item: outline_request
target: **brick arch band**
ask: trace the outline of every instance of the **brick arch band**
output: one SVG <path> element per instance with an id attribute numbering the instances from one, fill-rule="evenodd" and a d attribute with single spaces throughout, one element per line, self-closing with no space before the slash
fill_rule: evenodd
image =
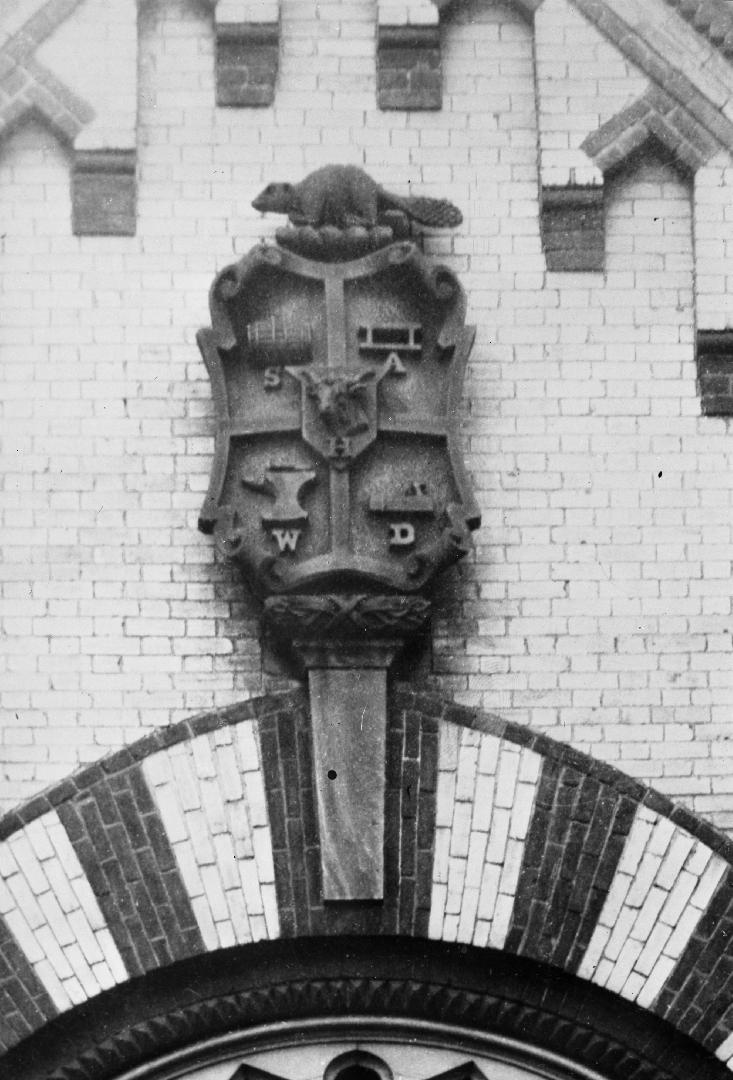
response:
<path id="1" fill-rule="evenodd" d="M 404 688 L 393 690 L 389 708 L 384 903 L 323 904 L 320 892 L 320 857 L 306 699 L 299 692 L 276 693 L 165 728 L 75 774 L 0 820 L 0 1068 L 19 1080 L 108 1080 L 138 1061 L 193 1038 L 278 1017 L 328 1015 L 331 1010 L 398 1016 L 409 998 L 413 1014 L 520 1036 L 535 1045 L 558 1048 L 613 1079 L 678 1080 L 688 1075 L 728 1076 L 733 1050 L 733 877 L 731 842 L 689 812 L 606 765 L 518 725 Z M 339 950 L 322 946 L 337 934 Z"/>

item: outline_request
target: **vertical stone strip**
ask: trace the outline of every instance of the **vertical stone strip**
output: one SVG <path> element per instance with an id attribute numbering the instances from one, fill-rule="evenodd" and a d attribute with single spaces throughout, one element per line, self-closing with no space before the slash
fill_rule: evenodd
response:
<path id="1" fill-rule="evenodd" d="M 729 865 L 706 846 L 669 820 L 642 806 L 637 814 L 597 926 L 578 970 L 578 974 L 646 1008 L 652 1005 L 679 961 Z"/>
<path id="2" fill-rule="evenodd" d="M 150 786 L 206 949 L 211 950 L 280 936 L 275 892 L 271 837 L 254 720 L 244 720 L 235 726 L 223 728 L 154 754 L 145 761 L 142 769 Z"/>
<path id="3" fill-rule="evenodd" d="M 28 958 L 11 932 L 4 919 L 0 915 L 0 1052 L 5 1052 L 56 1015 L 57 1011 L 47 990 L 39 978 Z M 0 886 L 0 894 L 4 898 L 2 908 L 7 902 L 3 886 Z"/>
<path id="4" fill-rule="evenodd" d="M 635 803 L 592 777 L 554 759 L 545 759 L 533 818 L 526 846 L 507 949 L 574 971 L 587 948 L 623 850 L 625 840 L 634 818 Z"/>
<path id="5" fill-rule="evenodd" d="M 55 811 L 42 816 L 14 834 L 0 846 L 0 911 L 8 928 L 57 1010 L 61 1011 L 81 1003 L 127 978 L 127 971 L 77 857 Z"/>
<path id="6" fill-rule="evenodd" d="M 129 974 L 133 976 L 204 950 L 203 942 L 161 819 L 139 765 L 108 777 L 97 765 L 89 770 L 89 783 L 74 799 L 61 805 L 58 813 L 99 904 Z"/>
<path id="7" fill-rule="evenodd" d="M 532 751 L 490 735 L 444 723 L 441 730 L 436 819 L 436 841 L 429 937 L 503 948 L 509 929 L 521 865 L 540 773 L 541 757 Z"/>
<path id="8" fill-rule="evenodd" d="M 324 903 L 321 880 L 320 842 L 315 805 L 311 734 L 306 714 L 301 709 L 260 717 L 259 734 L 272 839 L 276 883 L 282 936 L 304 936 L 312 934 L 378 934 L 426 936 L 431 899 L 438 750 L 438 717 L 395 705 L 388 710 L 385 798 L 384 903 L 357 901 Z"/>

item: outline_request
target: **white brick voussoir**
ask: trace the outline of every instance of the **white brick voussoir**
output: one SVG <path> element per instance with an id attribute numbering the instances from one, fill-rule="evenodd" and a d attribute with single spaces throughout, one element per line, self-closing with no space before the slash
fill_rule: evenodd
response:
<path id="1" fill-rule="evenodd" d="M 436 819 L 436 834 L 429 934 L 431 938 L 502 948 L 508 933 L 542 760 L 538 754 L 490 734 L 446 724 L 441 727 Z"/>
<path id="2" fill-rule="evenodd" d="M 279 922 L 275 891 L 271 837 L 254 720 L 246 720 L 233 727 L 205 734 L 149 757 L 142 766 L 159 810 L 206 947 L 210 950 L 279 936 Z"/>
<path id="3" fill-rule="evenodd" d="M 578 971 L 579 975 L 647 1008 L 651 1007 L 683 953 L 729 864 L 705 845 L 669 820 L 642 806 L 638 810 L 597 925 Z"/>

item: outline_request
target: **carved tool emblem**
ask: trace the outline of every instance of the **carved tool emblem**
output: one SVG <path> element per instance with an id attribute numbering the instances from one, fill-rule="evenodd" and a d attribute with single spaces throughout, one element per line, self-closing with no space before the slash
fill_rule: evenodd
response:
<path id="1" fill-rule="evenodd" d="M 467 552 L 478 515 L 457 448 L 455 426 L 463 370 L 473 338 L 473 329 L 464 325 L 465 298 L 459 282 L 448 268 L 431 266 L 413 244 L 404 241 L 353 261 L 315 262 L 283 248 L 261 246 L 217 277 L 211 292 L 212 329 L 200 331 L 199 342 L 211 376 L 219 422 L 213 475 L 200 520 L 202 530 L 215 532 L 226 552 L 242 561 L 262 594 L 308 591 L 316 580 L 324 587 L 406 592 L 423 591 L 440 569 Z M 309 510 L 302 508 L 306 490 Z"/>

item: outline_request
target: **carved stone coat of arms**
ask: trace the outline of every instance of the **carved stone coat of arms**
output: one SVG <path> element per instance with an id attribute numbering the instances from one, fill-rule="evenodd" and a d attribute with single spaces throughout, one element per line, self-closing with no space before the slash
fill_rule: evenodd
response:
<path id="1" fill-rule="evenodd" d="M 436 574 L 466 553 L 479 517 L 458 449 L 456 428 L 461 382 L 475 331 L 465 325 L 466 296 L 451 269 L 430 263 L 409 236 L 412 221 L 452 227 L 461 221 L 460 211 L 444 200 L 394 197 L 353 166 L 329 166 L 296 185 L 270 184 L 253 205 L 289 215 L 292 226 L 278 231 L 276 244 L 263 244 L 215 277 L 210 296 L 212 327 L 199 332 L 199 344 L 211 378 L 217 419 L 212 477 L 198 525 L 240 564 L 265 603 L 265 615 L 273 631 L 292 640 L 308 671 L 324 899 L 333 900 L 382 897 L 387 667 L 403 639 L 425 621 L 430 607 L 426 594 Z"/>
<path id="2" fill-rule="evenodd" d="M 322 590 L 415 593 L 425 589 L 437 572 L 464 554 L 478 516 L 456 444 L 455 416 L 473 331 L 464 325 L 465 301 L 462 288 L 450 269 L 430 266 L 414 244 L 402 241 L 352 261 L 316 262 L 281 247 L 263 245 L 218 275 L 211 290 L 212 328 L 200 331 L 199 342 L 211 378 L 218 418 L 214 470 L 199 524 L 204 532 L 214 532 L 224 552 L 242 562 L 257 590 L 264 595 Z"/>

